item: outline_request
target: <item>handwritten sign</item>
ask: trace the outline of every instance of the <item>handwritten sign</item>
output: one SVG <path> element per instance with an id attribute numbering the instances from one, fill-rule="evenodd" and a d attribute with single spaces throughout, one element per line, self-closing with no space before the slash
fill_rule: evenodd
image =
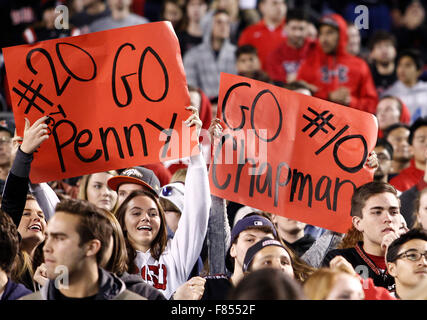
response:
<path id="1" fill-rule="evenodd" d="M 178 41 L 169 22 L 158 22 L 41 42 L 34 45 L 22 45 L 3 49 L 12 104 L 18 134 L 22 136 L 25 116 L 32 123 L 43 115 L 48 115 L 50 138 L 43 144 L 35 155 L 30 178 L 34 183 L 48 181 L 108 170 L 157 162 L 189 156 L 197 142 L 195 138 L 189 141 L 194 129 L 185 137 L 182 123 L 191 114 L 185 108 L 190 102 Z"/>
<path id="2" fill-rule="evenodd" d="M 377 121 L 373 115 L 261 82 L 238 76 L 221 73 L 218 107 L 218 116 L 223 122 L 224 131 L 222 139 L 215 143 L 210 171 L 210 184 L 212 194 L 230 200 L 306 223 L 343 233 L 351 226 L 350 209 L 350 200 L 355 188 L 373 179 L 373 170 L 366 167 L 365 163 L 369 153 L 375 147 L 377 131 Z"/>

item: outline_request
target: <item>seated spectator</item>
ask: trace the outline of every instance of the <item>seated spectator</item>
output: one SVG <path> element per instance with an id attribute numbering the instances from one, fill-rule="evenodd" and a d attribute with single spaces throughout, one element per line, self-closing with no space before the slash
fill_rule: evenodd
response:
<path id="1" fill-rule="evenodd" d="M 361 282 L 356 273 L 347 272 L 347 269 L 337 267 L 333 269 L 325 268 L 318 269 L 310 276 L 304 284 L 304 294 L 311 300 L 363 300 L 365 296 Z"/>
<path id="2" fill-rule="evenodd" d="M 427 196 L 426 198 L 427 186 L 426 177 L 424 176 L 416 185 L 404 192 L 400 195 L 401 205 L 401 211 L 403 216 L 404 216 L 408 226 L 410 229 L 414 228 L 418 228 L 427 229 L 426 213 L 427 205 Z"/>
<path id="3" fill-rule="evenodd" d="M 404 169 L 396 176 L 391 179 L 390 182 L 397 190 L 403 192 L 409 189 L 419 182 L 424 175 L 426 162 L 427 134 L 427 117 L 417 119 L 411 126 L 408 140 L 414 156 L 410 162 L 410 166 L 408 168 Z"/>
<path id="4" fill-rule="evenodd" d="M 235 54 L 236 58 L 236 66 L 237 74 L 246 77 L 257 80 L 266 82 L 270 82 L 268 75 L 261 69 L 261 65 L 258 57 L 256 48 L 251 45 L 243 45 L 237 49 Z"/>
<path id="5" fill-rule="evenodd" d="M 0 301 L 12 300 L 16 300 L 23 296 L 27 295 L 32 292 L 23 285 L 13 282 L 8 275 L 10 273 L 11 269 L 19 250 L 19 237 L 18 232 L 11 218 L 7 214 L 0 210 Z"/>
<path id="6" fill-rule="evenodd" d="M 175 31 L 176 32 L 182 30 L 184 21 L 184 9 L 181 4 L 183 2 L 179 0 L 164 0 L 163 3 L 161 15 L 161 20 L 170 21 Z"/>
<path id="7" fill-rule="evenodd" d="M 424 188 L 420 193 L 418 197 L 417 196 L 416 204 L 414 212 L 414 217 L 416 221 L 415 227 L 420 229 L 427 230 L 427 188 Z"/>
<path id="8" fill-rule="evenodd" d="M 286 245 L 294 251 L 296 255 L 300 257 L 312 246 L 315 241 L 314 237 L 309 234 L 305 234 L 304 232 L 306 225 L 305 223 L 297 221 L 281 216 L 277 215 L 273 215 L 272 220 L 275 224 L 281 239 Z"/>
<path id="9" fill-rule="evenodd" d="M 393 32 L 396 36 L 398 45 L 398 50 L 399 52 L 408 48 L 414 48 L 421 52 L 423 59 L 427 59 L 427 47 L 424 40 L 427 35 L 427 26 L 425 17 L 426 13 L 425 7 L 426 3 L 422 0 L 416 0 L 414 1 L 395 1 L 393 8 L 393 16 L 392 14 L 394 25 Z"/>
<path id="10" fill-rule="evenodd" d="M 131 12 L 130 9 L 132 1 L 130 0 L 108 0 L 107 3 L 109 8 L 111 12 L 111 15 L 96 20 L 89 25 L 90 32 L 94 32 L 107 30 L 111 29 L 124 27 L 137 25 L 146 23 L 150 22 L 147 19 Z"/>
<path id="11" fill-rule="evenodd" d="M 326 256 L 323 262 L 323 266 L 329 266 L 333 258 L 340 255 L 344 258 L 355 268 L 359 266 L 366 266 L 368 273 L 368 277 L 373 279 L 375 286 L 383 287 L 390 291 L 393 290 L 394 280 L 386 271 L 386 267 L 384 258 L 387 246 L 391 241 L 398 237 L 398 231 L 401 223 L 399 211 L 400 204 L 394 187 L 386 183 L 374 181 L 363 185 L 356 189 L 351 200 L 351 213 L 353 226 L 363 234 L 363 241 L 357 243 L 355 247 L 344 249 L 336 249 L 329 252 Z"/>
<path id="12" fill-rule="evenodd" d="M 382 30 L 378 30 L 371 38 L 368 45 L 370 53 L 369 58 L 371 62 L 370 67 L 372 75 L 378 94 L 380 95 L 393 84 L 394 84 L 397 79 L 396 72 L 395 60 L 397 52 L 396 49 L 396 39 L 392 34 Z"/>
<path id="13" fill-rule="evenodd" d="M 235 53 L 236 47 L 230 43 L 229 39 L 230 35 L 230 18 L 227 12 L 223 10 L 218 10 L 214 15 L 212 26 L 212 32 L 204 37 L 203 43 L 192 48 L 185 55 L 183 61 L 188 84 L 201 89 L 210 99 L 214 97 L 218 96 L 220 73 L 222 72 L 236 74 L 235 65 Z"/>
<path id="14" fill-rule="evenodd" d="M 7 124 L 6 120 L 2 120 L 4 121 L 0 121 L 0 191 L 3 195 L 4 184 L 12 164 L 13 159 L 12 146 L 12 141 L 13 135 L 8 125 Z"/>
<path id="15" fill-rule="evenodd" d="M 201 26 L 201 20 L 206 13 L 207 9 L 207 0 L 187 0 L 184 10 L 184 24 L 182 30 L 177 31 L 177 35 L 180 45 L 182 58 L 188 50 L 201 43 L 203 38 L 203 32 Z"/>
<path id="16" fill-rule="evenodd" d="M 89 33 L 89 25 L 96 20 L 101 18 L 108 17 L 111 13 L 104 0 L 84 0 L 84 6 L 80 12 L 76 12 L 70 16 L 70 23 L 80 29 L 82 34 Z"/>
<path id="17" fill-rule="evenodd" d="M 378 98 L 376 91 L 368 65 L 360 58 L 350 55 L 347 51 L 347 28 L 345 20 L 340 16 L 336 14 L 332 14 L 323 17 L 320 22 L 319 33 L 319 41 L 317 46 L 311 55 L 304 60 L 300 67 L 297 79 L 304 81 L 311 87 L 315 97 L 325 99 L 336 103 L 355 108 L 375 114 L 375 110 Z"/>
<path id="18" fill-rule="evenodd" d="M 206 277 L 206 282 L 204 286 L 204 292 L 201 300 L 222 300 L 226 299 L 231 288 L 237 285 L 244 276 L 242 269 L 247 250 L 255 243 L 266 237 L 273 239 L 278 239 L 277 231 L 271 221 L 266 218 L 256 214 L 249 216 L 247 216 L 238 221 L 231 231 L 231 244 L 225 258 L 227 267 L 232 273 L 231 277 L 224 275 L 213 275 Z M 215 257 L 219 259 L 221 257 Z"/>
<path id="19" fill-rule="evenodd" d="M 408 49 L 399 53 L 397 60 L 397 67 L 396 71 L 398 80 L 390 87 L 384 91 L 382 95 L 392 95 L 398 97 L 405 103 L 409 110 L 411 117 L 411 123 L 413 123 L 417 118 L 427 116 L 427 106 L 425 102 L 427 99 L 427 82 L 418 80 L 422 72 L 423 65 L 423 61 L 418 51 Z"/>
<path id="20" fill-rule="evenodd" d="M 393 149 L 393 155 L 390 172 L 389 180 L 398 174 L 404 169 L 410 166 L 410 161 L 413 156 L 412 150 L 409 145 L 408 138 L 410 134 L 410 129 L 408 125 L 399 123 L 389 126 L 384 132 L 384 138 L 392 145 Z"/>
<path id="21" fill-rule="evenodd" d="M 389 142 L 385 139 L 379 138 L 374 149 L 374 150 L 377 155 L 379 165 L 377 169 L 375 170 L 374 175 L 374 180 L 377 181 L 388 182 L 388 179 L 391 166 L 391 161 L 393 157 L 393 148 Z"/>
<path id="22" fill-rule="evenodd" d="M 398 123 L 404 123 L 408 124 L 410 120 L 410 116 L 408 108 L 406 106 L 400 99 L 393 96 L 383 96 L 379 101 L 376 109 L 376 115 L 378 120 L 378 124 L 379 130 L 378 137 L 383 138 L 383 131 L 392 125 Z"/>
<path id="23" fill-rule="evenodd" d="M 116 208 L 117 202 L 117 192 L 113 190 L 108 186 L 107 181 L 111 178 L 118 175 L 116 171 L 106 171 L 108 172 L 103 172 L 86 175 L 82 177 L 79 186 L 79 190 L 78 199 L 85 200 L 95 205 L 100 208 L 113 212 Z"/>
<path id="24" fill-rule="evenodd" d="M 259 58 L 261 62 L 262 69 L 265 70 L 269 54 L 272 52 L 282 43 L 286 36 L 284 30 L 287 7 L 285 0 L 261 0 L 259 3 L 259 11 L 261 12 L 262 20 L 255 24 L 250 26 L 243 30 L 239 38 L 238 45 L 241 46 L 247 44 L 254 46 L 257 50 Z"/>
<path id="25" fill-rule="evenodd" d="M 97 207 L 87 202 L 79 200 L 63 200 L 57 205 L 55 214 L 50 220 L 47 231 L 47 239 L 43 249 L 46 266 L 46 275 L 49 280 L 41 290 L 20 299 L 23 300 L 79 300 L 83 299 L 88 300 L 147 300 L 138 294 L 128 291 L 123 281 L 113 274 L 106 271 L 99 267 L 112 235 L 112 228 L 106 217 L 101 213 Z M 64 275 L 58 267 L 65 267 L 67 271 L 67 285 L 62 282 Z M 64 238 L 67 244 L 63 244 Z"/>
<path id="26" fill-rule="evenodd" d="M 351 23 L 347 23 L 348 42 L 347 47 L 347 52 L 355 56 L 361 56 L 362 52 L 361 51 L 361 38 L 359 30 L 355 24 Z"/>
<path id="27" fill-rule="evenodd" d="M 234 0 L 213 0 L 208 2 L 210 2 L 210 6 L 208 11 L 202 18 L 200 22 L 204 36 L 210 34 L 212 29 L 213 19 L 216 11 L 221 10 L 226 11 L 230 18 L 230 41 L 233 45 L 237 44 L 238 37 L 241 32 L 245 27 L 246 25 L 251 24 L 253 19 L 250 15 L 246 16 L 241 14 L 241 10 L 239 10 L 239 2 Z"/>
<path id="28" fill-rule="evenodd" d="M 26 28 L 23 33 L 23 36 L 26 43 L 31 44 L 40 41 L 54 39 L 71 36 L 76 36 L 81 34 L 81 31 L 77 28 L 73 26 L 70 26 L 62 28 L 57 28 L 55 24 L 58 16 L 60 12 L 55 10 L 57 5 L 57 1 L 49 1 L 44 2 L 41 7 L 42 16 L 42 20 L 40 23 L 36 23 L 31 27 Z"/>
<path id="29" fill-rule="evenodd" d="M 251 272 L 242 279 L 237 286 L 232 289 L 227 300 L 305 300 L 305 296 L 299 283 L 279 270 L 271 268 L 266 268 Z"/>
<path id="30" fill-rule="evenodd" d="M 298 70 L 302 60 L 306 58 L 314 48 L 315 42 L 307 37 L 307 33 L 306 29 L 308 24 L 307 18 L 303 11 L 295 9 L 296 10 L 289 10 L 286 19 L 286 24 L 284 28 L 286 32 L 286 37 L 270 55 L 269 55 L 265 65 L 265 69 L 273 80 L 288 83 L 295 81 L 297 76 Z"/>
<path id="31" fill-rule="evenodd" d="M 395 280 L 396 286 L 395 293 L 395 297 L 403 300 L 408 299 L 413 299 L 413 292 L 417 287 L 418 284 L 427 278 L 427 234 L 425 230 L 413 229 L 392 242 L 388 248 L 386 257 L 387 265 L 387 269 L 389 273 Z"/>

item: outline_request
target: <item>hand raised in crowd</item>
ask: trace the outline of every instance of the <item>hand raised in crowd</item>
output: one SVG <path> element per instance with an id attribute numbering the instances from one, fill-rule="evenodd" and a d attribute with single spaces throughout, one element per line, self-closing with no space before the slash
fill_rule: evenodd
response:
<path id="1" fill-rule="evenodd" d="M 48 118 L 47 116 L 43 116 L 34 122 L 33 125 L 30 125 L 30 121 L 25 117 L 25 124 L 24 135 L 23 140 L 21 145 L 21 149 L 24 153 L 31 154 L 46 140 L 49 138 L 47 127 L 49 127 L 44 123 Z"/>
<path id="2" fill-rule="evenodd" d="M 13 163 L 16 156 L 17 151 L 22 142 L 23 138 L 22 137 L 17 135 L 16 128 L 14 134 L 14 135 L 12 139 L 12 145 L 11 158 L 11 162 Z"/>
<path id="3" fill-rule="evenodd" d="M 379 167 L 379 163 L 377 155 L 375 151 L 371 151 L 368 156 L 367 161 L 366 159 L 366 164 L 369 168 L 373 169 L 377 169 Z"/>
<path id="4" fill-rule="evenodd" d="M 44 286 L 47 282 L 48 280 L 46 272 L 47 272 L 47 268 L 45 264 L 43 262 L 36 270 L 33 277 L 34 281 L 36 281 L 39 285 Z"/>
<path id="5" fill-rule="evenodd" d="M 174 300 L 200 300 L 203 295 L 204 292 L 206 279 L 205 279 L 201 277 L 197 276 L 192 278 L 186 282 L 178 288 L 173 296 Z"/>
<path id="6" fill-rule="evenodd" d="M 216 137 L 217 139 L 221 137 L 223 128 L 222 127 L 220 123 L 222 121 L 218 118 L 216 118 L 212 120 L 210 126 L 208 130 L 210 135 L 211 141 L 215 141 L 214 140 Z"/>
<path id="7" fill-rule="evenodd" d="M 198 138 L 200 135 L 202 124 L 202 122 L 199 117 L 199 113 L 197 108 L 193 106 L 190 106 L 185 109 L 192 111 L 192 115 L 189 116 L 185 122 L 185 124 L 189 127 L 193 126 L 191 125 L 196 125 L 196 130 Z"/>

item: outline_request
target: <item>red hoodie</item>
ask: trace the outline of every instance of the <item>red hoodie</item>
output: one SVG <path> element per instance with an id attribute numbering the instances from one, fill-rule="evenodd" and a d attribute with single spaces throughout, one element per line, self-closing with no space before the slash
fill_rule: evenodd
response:
<path id="1" fill-rule="evenodd" d="M 339 30 L 339 40 L 338 47 L 335 54 L 326 54 L 318 42 L 311 55 L 304 60 L 299 70 L 298 78 L 316 86 L 319 90 L 313 95 L 328 101 L 329 93 L 341 87 L 347 87 L 350 91 L 351 97 L 349 106 L 356 109 L 369 112 L 375 114 L 378 96 L 368 64 L 363 60 L 348 53 L 346 49 L 348 39 L 347 32 L 347 25 L 344 19 L 339 15 L 335 14 L 331 14 L 324 17 L 334 20 L 338 26 Z"/>

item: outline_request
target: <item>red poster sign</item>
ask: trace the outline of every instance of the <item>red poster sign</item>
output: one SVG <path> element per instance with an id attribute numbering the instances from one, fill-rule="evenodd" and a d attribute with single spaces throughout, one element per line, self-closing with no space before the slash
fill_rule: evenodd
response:
<path id="1" fill-rule="evenodd" d="M 3 49 L 9 88 L 18 134 L 22 136 L 25 116 L 32 123 L 43 115 L 49 115 L 48 123 L 51 134 L 35 155 L 30 178 L 34 182 L 48 181 L 108 170 L 122 168 L 189 156 L 197 142 L 195 138 L 190 142 L 188 129 L 185 136 L 183 122 L 190 114 L 185 108 L 190 102 L 177 38 L 169 22 L 158 22 L 147 24 L 40 42 L 33 45 L 22 45 Z"/>
<path id="2" fill-rule="evenodd" d="M 377 136 L 377 121 L 374 115 L 243 77 L 222 73 L 221 77 L 218 107 L 219 116 L 223 121 L 224 135 L 221 141 L 216 143 L 210 171 L 211 194 L 256 208 L 310 224 L 343 233 L 351 226 L 350 209 L 350 200 L 355 188 L 373 179 L 373 171 L 364 165 L 369 153 L 374 148 Z"/>

